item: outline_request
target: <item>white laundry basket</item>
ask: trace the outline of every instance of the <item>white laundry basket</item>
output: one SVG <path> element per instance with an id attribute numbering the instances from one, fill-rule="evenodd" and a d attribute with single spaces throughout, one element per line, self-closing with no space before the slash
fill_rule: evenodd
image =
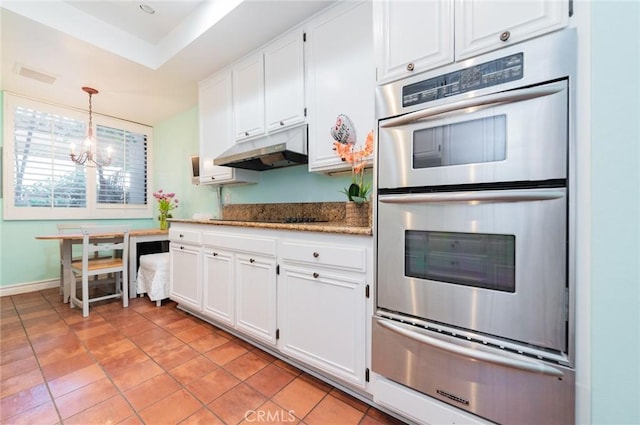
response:
<path id="1" fill-rule="evenodd" d="M 167 251 L 163 253 L 149 254 L 140 256 L 139 261 L 139 266 L 137 278 L 137 293 L 142 294 L 146 293 L 149 297 L 151 301 L 156 301 L 157 306 L 161 306 L 161 300 L 169 297 L 170 261 L 170 255 Z"/>

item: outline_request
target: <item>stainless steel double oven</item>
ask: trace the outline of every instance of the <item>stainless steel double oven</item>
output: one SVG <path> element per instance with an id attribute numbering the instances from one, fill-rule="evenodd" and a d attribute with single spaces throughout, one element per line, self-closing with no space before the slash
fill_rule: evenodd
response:
<path id="1" fill-rule="evenodd" d="M 384 377 L 497 423 L 572 423 L 574 418 L 574 230 L 573 209 L 575 140 L 573 130 L 576 40 L 574 30 L 565 30 L 404 80 L 381 86 L 377 94 L 378 138 L 378 181 L 376 244 L 377 260 L 377 307 L 373 322 L 372 370 Z"/>

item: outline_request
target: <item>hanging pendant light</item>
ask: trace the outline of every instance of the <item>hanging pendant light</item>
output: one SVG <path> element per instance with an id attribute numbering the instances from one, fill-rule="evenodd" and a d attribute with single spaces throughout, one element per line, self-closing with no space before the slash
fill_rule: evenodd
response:
<path id="1" fill-rule="evenodd" d="M 93 133 L 92 110 L 92 96 L 99 93 L 96 89 L 89 87 L 82 87 L 82 90 L 89 94 L 89 119 L 87 135 L 85 139 L 80 153 L 76 155 L 74 143 L 71 146 L 71 151 L 70 156 L 73 162 L 79 165 L 94 167 L 99 167 L 108 166 L 111 162 L 111 147 L 107 147 L 107 157 L 105 158 L 101 155 L 97 148 L 97 142 Z"/>

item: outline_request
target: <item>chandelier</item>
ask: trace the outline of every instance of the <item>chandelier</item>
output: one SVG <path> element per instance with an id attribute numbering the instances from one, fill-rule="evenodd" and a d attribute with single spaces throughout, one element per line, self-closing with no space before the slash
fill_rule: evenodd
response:
<path id="1" fill-rule="evenodd" d="M 111 147 L 107 147 L 107 156 L 105 159 L 97 149 L 97 141 L 93 133 L 92 110 L 92 95 L 100 93 L 96 89 L 89 87 L 82 87 L 82 90 L 89 94 L 89 121 L 87 135 L 85 139 L 80 153 L 76 153 L 74 144 L 71 145 L 71 150 L 70 157 L 73 162 L 79 165 L 94 167 L 99 167 L 108 166 L 111 162 Z"/>

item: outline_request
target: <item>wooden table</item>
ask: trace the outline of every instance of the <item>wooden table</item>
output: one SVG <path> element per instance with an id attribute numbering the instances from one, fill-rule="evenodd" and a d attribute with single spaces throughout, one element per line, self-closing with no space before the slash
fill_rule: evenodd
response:
<path id="1" fill-rule="evenodd" d="M 152 229 L 132 229 L 129 234 L 129 297 L 134 299 L 137 295 L 137 244 L 142 242 L 163 241 L 168 241 L 168 230 Z M 64 302 L 67 303 L 70 295 L 70 283 L 74 280 L 73 273 L 71 269 L 72 253 L 72 248 L 73 244 L 82 244 L 83 236 L 80 232 L 71 234 L 58 234 L 42 235 L 36 236 L 36 239 L 43 240 L 55 240 L 62 241 L 63 287 L 63 292 Z M 95 237 L 105 238 L 121 236 L 116 234 L 96 234 Z"/>

